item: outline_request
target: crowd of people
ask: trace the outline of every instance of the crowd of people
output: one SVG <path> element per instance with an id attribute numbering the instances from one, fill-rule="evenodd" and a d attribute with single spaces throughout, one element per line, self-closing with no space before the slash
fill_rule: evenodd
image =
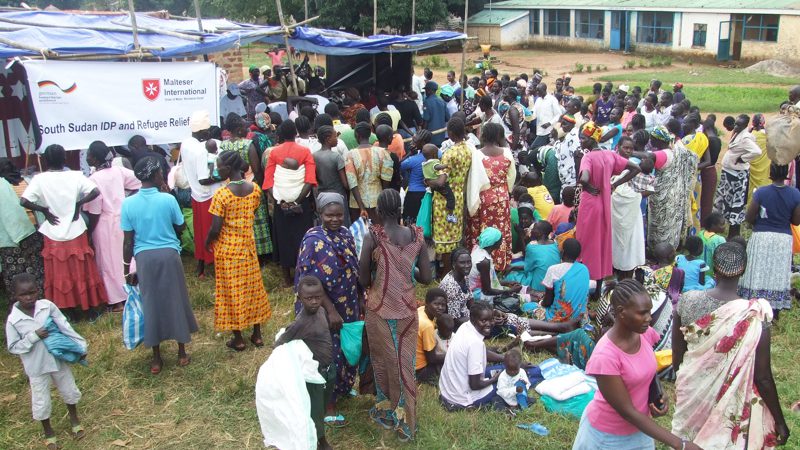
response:
<path id="1" fill-rule="evenodd" d="M 74 320 L 123 310 L 130 286 L 139 286 L 144 318 L 144 346 L 153 349 L 149 369 L 154 376 L 163 370 L 160 342 L 178 341 L 177 365 L 191 364 L 186 346 L 198 329 L 187 291 L 181 251 L 194 253 L 197 276 L 215 279 L 214 329 L 232 333 L 225 345 L 237 353 L 247 349 L 245 330 L 253 347 L 273 343 L 260 332 L 272 312 L 262 277 L 264 266 L 275 263 L 296 295 L 295 318 L 274 345 L 303 340 L 317 364 L 324 386 L 307 384 L 319 448 L 329 448 L 324 428 L 348 425 L 337 404 L 356 392 L 376 397 L 368 418 L 403 441 L 413 439 L 419 427 L 416 404 L 418 382 L 437 386 L 445 410 L 492 408 L 510 413 L 528 406 L 535 373 L 519 351 L 548 352 L 596 380 L 596 393 L 583 412 L 573 449 L 654 448 L 654 440 L 676 449 L 771 448 L 785 443 L 789 435 L 770 367 L 770 326 L 792 303 L 793 227 L 800 225 L 799 167 L 777 165 L 766 156 L 765 115 L 725 117 L 721 131 L 713 114 L 702 115 L 677 83 L 667 92 L 656 79 L 646 88 L 595 84 L 591 96 L 576 95 L 569 75 L 557 77 L 550 89 L 540 73 L 500 76 L 496 70 L 458 81 L 452 71 L 440 86 L 429 68 L 404 86 L 325 91 L 324 70 L 310 68 L 307 56 L 291 78 L 281 66 L 250 67 L 250 79 L 229 86 L 221 102 L 222 128 L 212 126 L 208 111 L 194 111 L 176 162 L 135 135 L 125 149 L 114 149 L 97 140 L 85 152 L 91 175 L 66 169 L 64 148 L 52 144 L 42 153 L 46 170 L 25 179 L 9 160 L 0 161 L 0 260 L 4 282 L 12 297 L 6 329 L 8 350 L 21 357 L 31 384 L 34 419 L 42 421 L 48 448 L 58 448 L 49 419 L 51 378 L 69 407 L 75 438 L 84 436 L 75 407 L 81 396 L 65 360 L 44 349 L 48 322 L 87 349 L 62 312 Z M 678 378 L 671 431 L 651 419 L 669 412 L 667 397 L 652 393 L 652 384 Z M 363 322 L 361 361 L 347 358 L 345 331 Z M 800 87 L 780 109 L 780 114 L 798 114 Z M 672 349 L 672 362 L 657 370 L 656 353 Z M 504 348 L 487 348 L 486 338 L 512 336 Z M 423 301 L 415 295 L 416 284 L 431 285 Z M 745 221 L 752 232 L 745 241 L 740 228 Z"/>

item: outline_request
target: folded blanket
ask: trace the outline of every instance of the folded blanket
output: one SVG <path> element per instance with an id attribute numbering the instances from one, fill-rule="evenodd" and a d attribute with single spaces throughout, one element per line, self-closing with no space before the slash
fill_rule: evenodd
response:
<path id="1" fill-rule="evenodd" d="M 576 396 L 564 401 L 558 401 L 551 397 L 546 395 L 541 396 L 541 401 L 547 412 L 560 414 L 570 416 L 577 419 L 580 419 L 587 405 L 590 403 L 594 396 L 594 390 L 580 395 Z"/>
<path id="2" fill-rule="evenodd" d="M 547 395 L 559 401 L 563 401 L 576 396 L 589 392 L 593 389 L 587 384 L 583 373 L 579 371 L 563 376 L 551 379 L 547 379 L 534 388 L 541 395 Z"/>
<path id="3" fill-rule="evenodd" d="M 561 363 L 557 358 L 550 358 L 538 364 L 545 379 L 555 378 L 575 372 L 581 371 L 578 367 L 568 364 Z"/>
<path id="4" fill-rule="evenodd" d="M 277 165 L 274 177 L 273 196 L 277 202 L 295 202 L 299 197 L 305 182 L 305 167 L 304 165 L 295 170 L 287 169 Z"/>

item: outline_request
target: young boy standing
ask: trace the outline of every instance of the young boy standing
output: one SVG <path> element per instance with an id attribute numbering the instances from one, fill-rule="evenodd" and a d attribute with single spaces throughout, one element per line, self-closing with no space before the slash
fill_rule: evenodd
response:
<path id="1" fill-rule="evenodd" d="M 35 278 L 31 274 L 23 273 L 15 276 L 12 282 L 12 299 L 15 303 L 6 323 L 6 339 L 9 352 L 20 356 L 25 372 L 29 378 L 33 419 L 41 422 L 44 430 L 45 444 L 49 450 L 59 449 L 54 431 L 50 423 L 51 405 L 50 386 L 54 383 L 67 406 L 70 418 L 72 435 L 77 440 L 84 437 L 85 432 L 79 421 L 76 406 L 81 397 L 70 368 L 66 363 L 55 358 L 48 350 L 43 341 L 48 336 L 48 332 L 44 327 L 50 317 L 63 335 L 73 340 L 86 349 L 86 340 L 76 333 L 56 305 L 48 300 L 40 298 Z"/>
<path id="2" fill-rule="evenodd" d="M 325 380 L 325 384 L 306 383 L 311 405 L 311 417 L 314 422 L 317 434 L 319 450 L 333 450 L 325 438 L 325 427 L 324 420 L 326 405 L 332 393 L 336 373 L 336 369 L 332 359 L 333 348 L 328 319 L 324 309 L 320 307 L 325 296 L 323 286 L 319 279 L 313 276 L 304 276 L 299 280 L 297 294 L 302 306 L 294 322 L 290 324 L 276 342 L 275 347 L 294 340 L 302 340 L 312 353 L 315 360 L 319 363 L 318 370 Z"/>

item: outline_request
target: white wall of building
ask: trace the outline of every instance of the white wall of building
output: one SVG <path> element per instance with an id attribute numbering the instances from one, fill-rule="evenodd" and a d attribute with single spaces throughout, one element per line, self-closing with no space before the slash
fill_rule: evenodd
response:
<path id="1" fill-rule="evenodd" d="M 675 42 L 675 47 L 682 49 L 687 49 L 716 54 L 718 46 L 720 25 L 721 22 L 730 21 L 730 14 L 704 13 L 687 12 L 682 14 L 681 24 L 678 30 L 680 36 L 679 41 Z M 693 47 L 694 28 L 695 24 L 704 24 L 707 26 L 705 47 Z"/>
<path id="2" fill-rule="evenodd" d="M 505 25 L 502 28 L 500 37 L 501 47 L 508 47 L 527 43 L 529 39 L 530 23 L 530 19 L 528 14 L 525 14 L 524 16 Z"/>

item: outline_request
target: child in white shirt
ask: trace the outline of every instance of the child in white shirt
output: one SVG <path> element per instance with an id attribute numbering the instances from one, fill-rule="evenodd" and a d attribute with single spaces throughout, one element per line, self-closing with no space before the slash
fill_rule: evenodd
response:
<path id="1" fill-rule="evenodd" d="M 446 354 L 448 349 L 453 332 L 454 324 L 454 318 L 449 314 L 446 313 L 439 316 L 436 320 L 436 325 L 437 327 L 435 335 L 436 343 L 436 352 L 442 354 Z"/>
<path id="2" fill-rule="evenodd" d="M 525 371 L 520 368 L 522 360 L 521 352 L 515 348 L 505 353 L 504 360 L 505 369 L 499 376 L 497 383 L 497 395 L 501 397 L 508 406 L 518 406 L 522 409 L 526 409 L 529 403 L 527 393 L 531 386 Z"/>
<path id="3" fill-rule="evenodd" d="M 76 406 L 81 397 L 70 368 L 67 364 L 53 356 L 48 350 L 43 340 L 49 336 L 48 331 L 44 327 L 49 318 L 58 326 L 60 332 L 85 349 L 86 345 L 85 339 L 76 333 L 58 308 L 50 300 L 40 299 L 35 279 L 31 274 L 24 273 L 14 276 L 12 283 L 12 298 L 15 302 L 6 324 L 6 339 L 9 352 L 20 356 L 25 372 L 29 376 L 33 420 L 41 421 L 46 439 L 45 443 L 48 449 L 59 449 L 55 433 L 50 424 L 51 406 L 50 383 L 55 384 L 62 398 L 66 403 L 72 428 L 72 435 L 76 440 L 84 437 L 85 433 L 77 414 Z"/>

